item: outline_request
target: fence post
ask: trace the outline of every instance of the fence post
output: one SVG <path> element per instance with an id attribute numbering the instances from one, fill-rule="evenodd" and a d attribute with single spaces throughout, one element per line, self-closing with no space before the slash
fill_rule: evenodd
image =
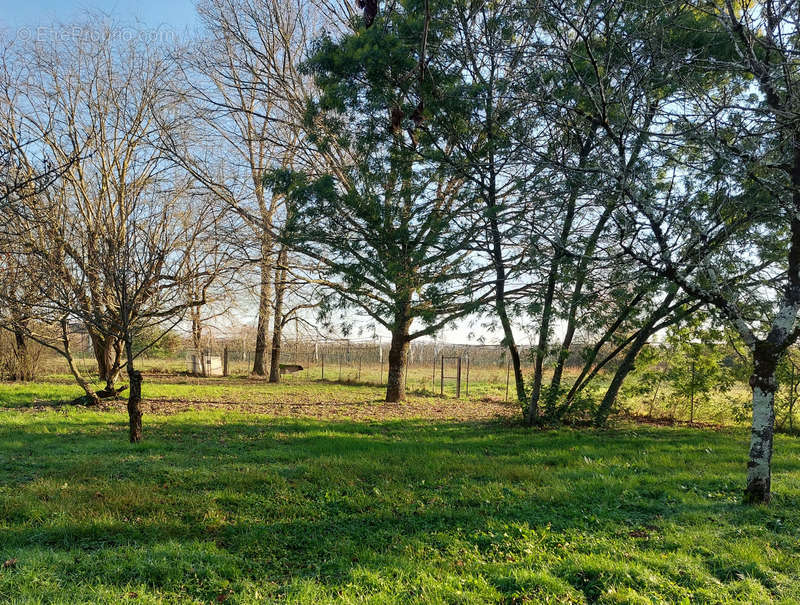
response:
<path id="1" fill-rule="evenodd" d="M 226 345 L 223 350 L 223 376 L 228 378 L 229 374 L 229 350 Z"/>
<path id="2" fill-rule="evenodd" d="M 436 355 L 434 350 L 433 361 L 432 382 L 432 393 L 435 393 L 435 386 L 436 364 Z"/>
<path id="3" fill-rule="evenodd" d="M 510 355 L 507 361 L 507 378 L 506 385 L 505 398 L 505 402 L 509 401 L 508 400 L 509 393 L 510 375 Z"/>
<path id="4" fill-rule="evenodd" d="M 456 398 L 460 400 L 461 390 L 461 385 L 462 363 L 462 358 L 459 354 L 457 361 L 457 377 Z"/>
<path id="5" fill-rule="evenodd" d="M 325 357 L 324 350 L 321 354 L 321 379 L 323 380 L 325 379 L 324 375 L 325 367 Z"/>
<path id="6" fill-rule="evenodd" d="M 695 363 L 696 362 L 692 361 L 691 368 L 690 396 L 690 424 L 693 424 L 694 410 L 694 402 L 695 380 Z"/>
<path id="7" fill-rule="evenodd" d="M 466 360 L 466 397 L 469 398 L 469 386 L 470 366 L 470 357 L 471 356 L 467 355 Z"/>
<path id="8" fill-rule="evenodd" d="M 443 396 L 444 392 L 443 388 L 444 378 L 444 354 L 442 354 L 441 359 L 441 364 L 440 385 L 440 395 Z"/>
<path id="9" fill-rule="evenodd" d="M 793 432 L 793 409 L 795 402 L 796 393 L 797 387 L 796 379 L 795 368 L 794 362 L 790 359 L 791 369 L 790 389 L 789 408 L 789 424 L 790 432 Z"/>

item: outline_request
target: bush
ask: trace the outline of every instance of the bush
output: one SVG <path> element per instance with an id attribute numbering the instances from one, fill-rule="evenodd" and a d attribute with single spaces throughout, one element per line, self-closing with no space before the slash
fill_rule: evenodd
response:
<path id="1" fill-rule="evenodd" d="M 3 329 L 0 333 L 0 377 L 7 380 L 26 381 L 31 381 L 35 379 L 39 369 L 42 347 L 28 339 L 24 341 L 24 349 L 18 346 L 15 335 Z"/>

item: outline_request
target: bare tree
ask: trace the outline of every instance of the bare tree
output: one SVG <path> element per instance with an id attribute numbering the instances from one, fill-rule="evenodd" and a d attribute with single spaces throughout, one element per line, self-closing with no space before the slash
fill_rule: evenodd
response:
<path id="1" fill-rule="evenodd" d="M 139 199 L 129 209 L 124 245 L 107 251 L 113 267 L 113 294 L 116 307 L 120 310 L 118 331 L 124 344 L 130 391 L 128 399 L 129 433 L 131 442 L 142 441 L 141 385 L 143 376 L 135 367 L 135 360 L 185 317 L 186 310 L 206 304 L 208 291 L 221 276 L 221 264 L 215 250 L 203 250 L 198 243 L 217 229 L 222 219 L 211 204 L 204 205 L 191 212 L 181 211 L 190 205 L 182 193 L 178 196 L 168 195 L 158 200 Z M 138 335 L 155 333 L 156 337 L 149 342 L 141 343 L 137 351 L 135 344 Z"/>
<path id="2" fill-rule="evenodd" d="M 151 110 L 163 101 L 163 84 L 169 68 L 156 51 L 135 40 L 126 44 L 113 39 L 112 24 L 106 23 L 97 28 L 77 27 L 73 39 L 21 44 L 13 49 L 16 78 L 6 86 L 3 102 L 3 138 L 6 147 L 15 149 L 13 156 L 20 171 L 34 177 L 41 156 L 46 164 L 66 166 L 56 183 L 44 190 L 17 215 L 21 251 L 59 279 L 65 309 L 80 304 L 96 357 L 100 378 L 106 382 L 106 392 L 112 393 L 121 367 L 122 342 L 111 326 L 117 324 L 116 309 L 110 306 L 110 277 L 101 257 L 103 243 L 109 238 L 119 241 L 125 229 L 119 220 L 131 198 L 149 195 L 165 171 L 161 155 L 151 143 L 156 132 Z M 22 146 L 25 140 L 36 140 L 36 145 Z"/>
<path id="3" fill-rule="evenodd" d="M 302 161 L 302 121 L 309 82 L 298 70 L 317 17 L 313 6 L 298 0 L 286 3 L 275 0 L 209 0 L 199 4 L 198 9 L 208 34 L 198 45 L 186 49 L 181 59 L 184 66 L 184 89 L 180 95 L 194 109 L 194 121 L 201 124 L 203 142 L 171 140 L 169 150 L 205 187 L 238 214 L 251 237 L 243 246 L 258 268 L 258 314 L 253 373 L 259 375 L 267 374 L 268 334 L 273 306 L 275 271 L 283 196 L 267 190 L 264 185 L 264 174 L 277 167 L 289 168 Z"/>
<path id="4" fill-rule="evenodd" d="M 35 320 L 27 323 L 25 335 L 60 353 L 90 401 L 120 392 L 114 385 L 124 361 L 130 383 L 128 405 L 131 441 L 141 440 L 141 374 L 135 369 L 135 358 L 150 345 L 135 349 L 136 335 L 155 332 L 159 335 L 179 322 L 186 309 L 205 302 L 205 293 L 219 274 L 216 263 L 196 258 L 196 244 L 222 220 L 206 197 L 195 195 L 193 179 L 163 156 L 161 140 L 185 124 L 169 90 L 174 75 L 164 49 L 146 45 L 140 37 L 125 42 L 114 36 L 112 23 L 74 29 L 74 39 L 28 44 L 15 49 L 15 62 L 22 76 L 6 87 L 2 100 L 2 138 L 6 148 L 15 148 L 14 161 L 21 171 L 34 174 L 38 152 L 54 165 L 64 165 L 82 149 L 80 160 L 72 162 L 52 186 L 21 201 L 11 220 L 16 255 L 9 260 L 35 289 L 6 292 L 9 302 Z M 93 342 L 100 371 L 107 385 L 99 394 L 77 368 L 70 347 L 70 331 L 77 322 L 85 326 Z M 185 281 L 196 280 L 192 298 L 186 298 Z M 36 146 L 21 146 L 23 140 L 37 140 Z"/>

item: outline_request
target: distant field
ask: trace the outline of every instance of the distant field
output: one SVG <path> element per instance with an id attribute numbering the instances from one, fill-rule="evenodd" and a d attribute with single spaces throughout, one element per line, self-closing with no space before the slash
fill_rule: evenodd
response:
<path id="1" fill-rule="evenodd" d="M 344 384 L 294 379 L 279 385 L 270 384 L 264 380 L 233 378 L 201 378 L 174 376 L 146 376 L 143 387 L 143 410 L 146 415 L 172 413 L 198 409 L 267 414 L 274 416 L 331 419 L 393 419 L 426 417 L 439 419 L 476 420 L 502 418 L 512 421 L 521 417 L 518 404 L 483 398 L 458 399 L 411 392 L 403 404 L 386 404 L 384 388 L 374 385 Z M 68 404 L 83 393 L 80 388 L 69 382 L 68 377 L 56 377 L 46 381 L 24 384 L 0 383 L 0 408 L 42 411 L 55 408 L 69 410 L 75 408 Z M 125 399 L 104 402 L 103 407 L 109 411 L 125 411 Z"/>
<path id="2" fill-rule="evenodd" d="M 304 369 L 298 373 L 285 375 L 281 378 L 287 384 L 303 383 L 321 380 L 352 384 L 385 385 L 388 370 L 387 365 L 360 363 L 356 360 L 340 365 L 336 359 L 327 359 L 323 365 L 320 361 L 312 362 L 287 356 L 286 363 L 299 363 Z M 462 394 L 477 397 L 489 397 L 505 399 L 508 373 L 506 366 L 471 366 L 468 373 L 465 361 L 462 365 Z M 437 363 L 434 382 L 434 365 L 411 364 L 406 381 L 407 390 L 441 394 L 441 366 Z M 157 380 L 186 373 L 187 367 L 186 359 L 150 359 L 140 360 L 139 365 L 146 374 L 157 375 Z M 49 358 L 43 365 L 42 375 L 47 381 L 58 379 L 68 382 L 74 382 L 65 364 L 59 358 Z M 456 392 L 455 365 L 445 366 L 444 395 L 454 396 Z M 248 378 L 252 368 L 251 364 L 233 360 L 229 366 L 231 378 Z M 94 373 L 96 367 L 93 359 L 80 359 L 77 364 L 80 370 L 89 377 Z M 513 376 L 507 393 L 513 399 Z M 199 379 L 205 383 L 209 379 Z"/>
<path id="3" fill-rule="evenodd" d="M 205 378 L 186 375 L 186 359 L 141 359 L 139 365 L 145 373 L 144 392 L 146 398 L 163 401 L 265 404 L 307 402 L 310 392 L 312 401 L 335 401 L 350 403 L 381 398 L 387 371 L 386 365 L 353 362 L 338 364 L 338 358 L 326 359 L 324 370 L 320 361 L 310 363 L 302 359 L 296 360 L 289 354 L 287 363 L 300 362 L 304 369 L 298 373 L 283 375 L 280 389 L 263 379 L 250 377 L 250 364 L 238 361 L 230 363 L 230 376 Z M 80 396 L 81 392 L 59 358 L 49 358 L 44 365 L 41 379 L 34 385 L 0 386 L 0 403 L 27 406 L 32 402 L 65 401 Z M 513 404 L 516 411 L 514 383 L 506 365 L 472 365 L 467 373 L 465 361 L 462 366 L 461 400 Z M 659 387 L 655 392 L 631 394 L 628 386 L 635 384 L 635 378 L 629 378 L 618 399 L 620 409 L 627 414 L 687 422 L 691 416 L 689 401 L 673 396 L 667 386 Z M 749 415 L 750 388 L 745 382 L 734 384 L 728 393 L 712 393 L 709 402 L 696 402 L 693 417 L 698 423 L 740 426 L 747 424 Z M 428 367 L 417 363 L 409 367 L 406 385 L 411 397 L 441 396 L 452 402 L 456 394 L 455 365 L 446 365 L 444 389 L 441 388 L 441 365 Z M 610 380 L 610 374 L 600 373 L 591 384 L 588 394 L 599 403 Z M 77 366 L 90 377 L 95 367 L 93 359 L 80 359 Z M 570 385 L 579 372 L 576 368 L 568 368 L 564 375 L 564 386 Z M 785 418 L 779 413 L 779 427 L 789 428 Z M 525 365 L 526 379 L 531 380 L 531 369 Z M 795 417 L 795 425 L 800 428 L 800 417 Z M 119 380 L 126 383 L 124 371 Z M 545 383 L 551 374 L 546 369 Z"/>
<path id="4" fill-rule="evenodd" d="M 145 442 L 135 447 L 127 442 L 124 400 L 100 411 L 59 404 L 80 392 L 63 378 L 32 385 L 0 384 L 0 601 L 12 603 L 737 603 L 800 603 L 800 441 L 793 437 L 778 437 L 774 462 L 775 501 L 769 508 L 747 508 L 739 504 L 747 451 L 746 429 L 708 430 L 643 426 L 617 422 L 613 430 L 530 431 L 519 426 L 517 405 L 479 398 L 467 400 L 414 395 L 404 404 L 383 404 L 381 387 L 308 382 L 296 376 L 280 386 L 245 381 L 148 376 L 145 383 Z"/>

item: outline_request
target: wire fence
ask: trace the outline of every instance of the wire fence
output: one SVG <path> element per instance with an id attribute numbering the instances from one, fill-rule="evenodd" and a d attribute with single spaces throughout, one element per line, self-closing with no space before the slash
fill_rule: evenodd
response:
<path id="1" fill-rule="evenodd" d="M 501 345 L 443 343 L 434 341 L 418 341 L 410 343 L 404 380 L 408 391 L 426 394 L 514 399 L 514 378 L 508 349 Z M 298 371 L 284 374 L 282 379 L 287 381 L 310 380 L 381 386 L 387 382 L 390 342 L 386 340 L 307 340 L 287 339 L 282 342 L 280 361 L 283 366 L 301 366 Z M 172 374 L 176 373 L 199 374 L 204 364 L 210 377 L 225 374 L 238 377 L 251 376 L 254 363 L 254 352 L 251 343 L 238 340 L 217 339 L 198 351 L 184 344 L 164 351 L 147 352 L 139 361 L 150 374 Z M 90 342 L 84 338 L 73 347 L 81 367 L 92 368 L 94 360 Z M 523 372 L 529 376 L 533 371 L 533 347 L 523 345 L 519 350 Z M 578 349 L 566 361 L 566 374 L 577 373 L 584 363 Z M 546 366 L 552 365 L 555 357 L 546 359 Z"/>
<path id="2" fill-rule="evenodd" d="M 691 344 L 689 351 L 657 345 L 642 352 L 635 371 L 626 379 L 617 401 L 618 408 L 622 411 L 649 418 L 694 423 L 729 424 L 748 423 L 752 415 L 752 388 L 749 382 L 752 366 L 728 345 Z M 775 417 L 777 430 L 795 432 L 800 426 L 797 404 L 800 392 L 800 349 L 792 348 L 784 357 L 776 372 L 777 388 L 775 395 Z"/>
<path id="3" fill-rule="evenodd" d="M 663 420 L 727 424 L 749 421 L 752 391 L 748 382 L 749 368 L 728 350 L 706 350 L 694 362 L 661 345 L 651 345 L 649 354 L 643 350 L 636 369 L 626 380 L 617 398 L 617 410 L 631 414 Z M 451 397 L 487 398 L 514 401 L 517 397 L 508 349 L 500 345 L 442 343 L 434 341 L 416 341 L 409 348 L 405 385 L 410 393 Z M 386 385 L 390 343 L 386 341 L 328 340 L 315 341 L 288 339 L 282 343 L 281 362 L 287 369 L 281 380 L 289 382 L 316 381 L 379 386 Z M 151 352 L 142 356 L 140 364 L 150 374 L 198 374 L 200 353 L 208 358 L 207 368 L 210 378 L 224 374 L 235 377 L 250 377 L 253 367 L 253 350 L 248 342 L 218 339 L 199 352 L 182 343 L 168 350 Z M 797 402 L 800 397 L 800 349 L 789 353 L 778 378 L 779 386 L 776 396 L 776 423 L 779 429 L 793 431 L 800 427 Z M 566 360 L 561 388 L 569 389 L 585 364 L 585 347 L 575 346 Z M 586 390 L 586 400 L 599 402 L 618 366 L 610 362 Z M 83 339 L 74 346 L 80 370 L 90 376 L 97 369 L 88 339 Z M 522 346 L 519 353 L 525 379 L 529 386 L 534 368 L 533 347 Z M 64 363 L 55 357 L 45 357 L 43 373 L 67 373 Z M 545 359 L 545 386 L 549 381 L 556 358 L 555 351 Z"/>

